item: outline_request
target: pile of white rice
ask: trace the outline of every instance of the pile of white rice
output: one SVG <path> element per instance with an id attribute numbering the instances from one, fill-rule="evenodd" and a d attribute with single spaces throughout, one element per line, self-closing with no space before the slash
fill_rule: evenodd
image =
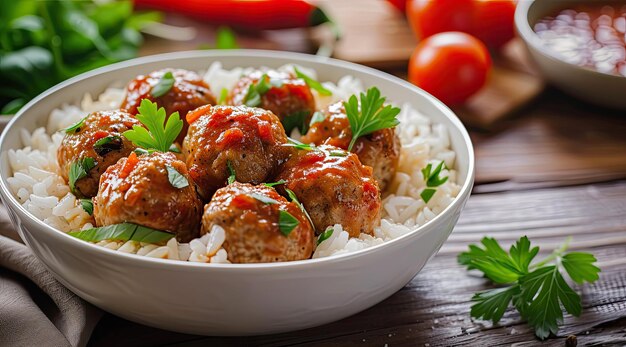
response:
<path id="1" fill-rule="evenodd" d="M 398 117 L 401 123 L 397 128 L 402 144 L 399 166 L 395 177 L 384 198 L 381 225 L 375 229 L 373 236 L 363 234 L 357 238 L 351 238 L 341 225 L 334 226 L 332 235 L 318 246 L 312 258 L 318 258 L 353 252 L 376 245 L 401 236 L 426 223 L 444 210 L 459 193 L 455 170 L 443 170 L 440 176 L 449 176 L 447 182 L 436 188 L 436 192 L 427 204 L 419 195 L 426 186 L 421 170 L 430 163 L 435 167 L 443 160 L 448 168 L 454 167 L 455 153 L 451 150 L 448 132 L 444 125 L 431 123 L 429 119 L 406 103 Z M 8 180 L 10 188 L 18 201 L 32 214 L 49 225 L 64 232 L 93 228 L 93 218 L 84 211 L 60 174 L 56 154 L 64 134 L 60 131 L 77 122 L 90 112 L 117 109 L 124 96 L 124 89 L 109 88 L 95 100 L 89 94 L 85 95 L 80 105 L 64 105 L 50 114 L 46 128 L 39 128 L 31 133 L 21 128 L 22 149 L 8 151 L 8 156 L 13 175 Z M 207 263 L 228 263 L 226 251 L 221 247 L 225 237 L 224 230 L 217 225 L 211 232 L 188 243 L 179 243 L 173 238 L 164 246 L 134 242 L 102 241 L 95 244 L 109 249 L 151 257 Z M 337 83 L 323 82 L 324 86 L 334 93 L 330 96 L 322 96 L 313 91 L 319 109 L 364 90 L 360 81 L 350 76 L 344 76 Z M 223 69 L 220 62 L 211 65 L 203 77 L 218 96 L 222 88 L 230 89 L 247 69 L 237 68 L 230 70 Z M 316 71 L 298 66 L 300 70 L 315 78 Z M 293 71 L 293 66 L 289 65 L 279 69 Z M 296 130 L 292 137 L 300 137 Z"/>

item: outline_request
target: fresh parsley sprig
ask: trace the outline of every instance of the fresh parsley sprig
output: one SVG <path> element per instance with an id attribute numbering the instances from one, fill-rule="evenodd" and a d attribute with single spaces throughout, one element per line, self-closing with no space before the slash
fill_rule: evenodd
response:
<path id="1" fill-rule="evenodd" d="M 85 116 L 77 122 L 64 130 L 65 133 L 70 134 L 74 134 L 80 132 L 80 131 L 86 120 L 88 116 Z"/>
<path id="2" fill-rule="evenodd" d="M 435 193 L 436 191 L 435 187 L 437 187 L 443 184 L 448 180 L 449 176 L 440 177 L 440 172 L 445 168 L 445 164 L 442 160 L 439 165 L 433 170 L 432 168 L 432 164 L 430 163 L 424 168 L 421 171 L 427 187 L 420 194 L 425 203 L 428 203 Z"/>
<path id="3" fill-rule="evenodd" d="M 394 127 L 400 123 L 395 117 L 400 113 L 400 109 L 389 105 L 383 106 L 386 100 L 386 97 L 381 97 L 380 92 L 375 86 L 366 91 L 366 94 L 360 93 L 360 103 L 357 99 L 356 95 L 352 95 L 344 105 L 352 133 L 352 138 L 347 151 L 351 151 L 357 139 L 362 136 L 369 134 L 382 129 Z"/>
<path id="4" fill-rule="evenodd" d="M 183 127 L 183 122 L 180 118 L 178 112 L 172 113 L 166 121 L 166 112 L 163 107 L 158 108 L 157 104 L 147 99 L 143 99 L 138 109 L 139 113 L 135 116 L 145 127 L 134 125 L 132 129 L 124 132 L 123 135 L 125 137 L 136 145 L 149 151 L 154 150 L 162 152 L 166 152 L 170 151 L 173 144 Z"/>
<path id="5" fill-rule="evenodd" d="M 247 106 L 251 107 L 255 107 L 260 106 L 262 102 L 261 97 L 266 93 L 273 87 L 280 88 L 283 84 L 281 80 L 275 79 L 270 78 L 267 74 L 263 74 L 258 81 L 249 85 L 247 92 L 244 96 L 243 103 Z"/>
<path id="6" fill-rule="evenodd" d="M 471 308 L 471 316 L 480 319 L 490 320 L 495 324 L 500 320 L 511 303 L 534 329 L 537 337 L 543 340 L 558 331 L 558 325 L 563 319 L 562 308 L 574 316 L 579 316 L 582 310 L 581 298 L 567 283 L 563 276 L 563 269 L 575 283 L 594 282 L 599 278 L 600 269 L 594 265 L 596 259 L 592 254 L 577 252 L 565 253 L 567 242 L 562 247 L 540 262 L 532 263 L 539 251 L 539 247 L 532 247 L 529 240 L 525 235 L 512 245 L 508 253 L 503 249 L 495 239 L 486 237 L 481 240 L 482 246 L 470 245 L 469 250 L 458 255 L 458 263 L 467 266 L 468 270 L 475 269 L 483 272 L 486 277 L 497 284 L 503 284 L 507 286 L 477 293 L 471 298 L 475 303 Z"/>

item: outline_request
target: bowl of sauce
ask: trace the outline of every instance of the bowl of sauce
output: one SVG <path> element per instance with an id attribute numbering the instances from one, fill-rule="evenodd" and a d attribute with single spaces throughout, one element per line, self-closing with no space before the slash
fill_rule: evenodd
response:
<path id="1" fill-rule="evenodd" d="M 613 108 L 626 109 L 626 1 L 563 0 L 565 1 L 519 1 L 515 17 L 516 26 L 521 38 L 525 43 L 532 60 L 546 79 L 566 92 L 586 101 Z"/>

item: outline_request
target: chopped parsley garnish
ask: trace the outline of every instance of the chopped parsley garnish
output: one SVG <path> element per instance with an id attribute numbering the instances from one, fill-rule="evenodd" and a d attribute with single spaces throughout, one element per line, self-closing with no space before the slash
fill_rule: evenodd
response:
<path id="1" fill-rule="evenodd" d="M 285 184 L 286 182 L 286 181 L 282 179 L 276 182 L 266 183 L 263 184 L 268 187 L 273 187 L 279 185 Z"/>
<path id="2" fill-rule="evenodd" d="M 93 146 L 94 150 L 98 155 L 103 156 L 112 151 L 116 150 L 120 150 L 122 147 L 122 137 L 115 135 L 111 135 L 102 138 L 96 141 Z"/>
<path id="3" fill-rule="evenodd" d="M 75 183 L 79 180 L 87 176 L 89 171 L 95 167 L 97 163 L 94 158 L 88 157 L 84 157 L 86 158 L 79 159 L 71 163 L 70 166 L 68 178 L 70 188 L 73 193 L 77 194 L 75 187 Z"/>
<path id="4" fill-rule="evenodd" d="M 357 139 L 362 136 L 372 133 L 378 130 L 394 127 L 400 123 L 396 118 L 401 109 L 389 105 L 383 106 L 386 98 L 380 96 L 380 91 L 375 86 L 367 90 L 366 94 L 360 93 L 360 104 L 355 95 L 352 95 L 344 105 L 352 133 L 352 138 L 347 151 L 351 151 Z"/>
<path id="5" fill-rule="evenodd" d="M 256 83 L 251 83 L 248 88 L 247 92 L 243 99 L 243 103 L 247 106 L 252 107 L 256 107 L 261 105 L 261 97 L 266 93 L 273 87 L 279 88 L 283 85 L 282 81 L 275 79 L 271 79 L 267 74 L 263 74 Z"/>
<path id="6" fill-rule="evenodd" d="M 89 215 L 93 215 L 93 203 L 91 199 L 80 199 L 79 202 L 83 210 L 89 214 Z"/>
<path id="7" fill-rule="evenodd" d="M 445 164 L 442 160 L 439 165 L 433 170 L 432 168 L 432 164 L 429 163 L 426 167 L 421 170 L 427 187 L 422 191 L 420 195 L 424 201 L 424 202 L 428 203 L 437 190 L 433 188 L 439 186 L 443 184 L 448 180 L 448 176 L 443 177 L 439 177 L 440 174 L 443 168 L 445 168 Z"/>
<path id="8" fill-rule="evenodd" d="M 177 137 L 183 128 L 183 122 L 180 118 L 177 111 L 170 115 L 166 122 L 166 113 L 163 107 L 157 109 L 157 104 L 143 98 L 138 109 L 139 113 L 135 116 L 145 127 L 134 125 L 132 129 L 124 132 L 123 135 L 137 146 L 145 149 L 149 151 L 154 150 L 162 152 L 168 152 Z"/>
<path id="9" fill-rule="evenodd" d="M 166 165 L 167 175 L 168 173 L 168 179 L 171 185 L 176 188 L 180 189 L 189 186 L 189 183 L 185 176 L 183 175 L 170 165 Z"/>
<path id="10" fill-rule="evenodd" d="M 494 324 L 499 321 L 511 303 L 525 320 L 534 328 L 536 336 L 542 340 L 557 332 L 559 323 L 563 321 L 563 309 L 575 316 L 579 316 L 582 310 L 581 298 L 565 281 L 563 274 L 567 273 L 572 280 L 579 284 L 595 282 L 599 277 L 600 269 L 594 265 L 596 259 L 592 254 L 577 252 L 565 253 L 567 241 L 563 246 L 541 261 L 531 264 L 539 251 L 539 247 L 531 248 L 529 239 L 525 235 L 512 245 L 508 253 L 503 249 L 495 239 L 486 237 L 481 241 L 483 247 L 476 245 L 469 245 L 469 251 L 459 254 L 458 261 L 461 265 L 466 265 L 468 270 L 475 269 L 483 272 L 486 277 L 497 284 L 503 284 L 507 286 L 476 293 L 472 299 L 475 303 L 471 308 L 471 316 L 480 319 L 491 320 Z"/>
<path id="11" fill-rule="evenodd" d="M 326 88 L 319 82 L 307 75 L 301 72 L 298 68 L 294 66 L 294 70 L 296 74 L 296 76 L 304 81 L 310 88 L 315 90 L 320 94 L 326 96 L 332 95 L 332 92 Z"/>
<path id="12" fill-rule="evenodd" d="M 103 240 L 118 241 L 133 241 L 154 244 L 163 244 L 176 235 L 168 232 L 157 230 L 131 223 L 122 223 L 120 224 L 116 224 L 74 232 L 69 232 L 68 234 L 79 239 L 91 242 L 98 242 Z"/>
<path id="13" fill-rule="evenodd" d="M 287 188 L 285 188 L 285 190 L 293 203 L 302 211 L 307 218 L 311 225 L 314 230 L 315 228 L 314 224 L 310 216 L 304 207 L 299 201 L 297 198 L 296 193 L 291 190 Z"/>
<path id="14" fill-rule="evenodd" d="M 319 111 L 316 111 L 312 116 L 309 126 L 313 126 L 316 122 L 317 123 L 321 122 L 325 120 L 325 116 L 323 112 Z"/>
<path id="15" fill-rule="evenodd" d="M 69 134 L 73 134 L 79 132 L 85 121 L 88 116 L 86 116 L 84 117 L 76 123 L 65 129 L 64 128 L 65 133 Z"/>
<path id="16" fill-rule="evenodd" d="M 295 228 L 299 225 L 299 222 L 297 218 L 296 218 L 288 212 L 286 211 L 280 210 L 279 213 L 279 229 L 283 235 L 288 236 L 293 230 Z"/>
<path id="17" fill-rule="evenodd" d="M 229 176 L 227 180 L 227 181 L 229 185 L 235 182 L 236 180 L 236 175 L 235 170 L 234 170 L 230 161 L 227 161 L 227 165 L 229 172 Z"/>
<path id="18" fill-rule="evenodd" d="M 281 121 L 286 133 L 290 134 L 294 128 L 298 128 L 299 132 L 302 134 L 306 134 L 309 128 L 309 124 L 307 121 L 307 116 L 311 113 L 307 110 L 303 110 L 301 111 L 295 112 L 284 117 Z"/>
<path id="19" fill-rule="evenodd" d="M 156 98 L 165 95 L 173 86 L 175 82 L 175 79 L 171 71 L 167 71 L 161 78 L 151 89 L 151 96 Z"/>
<path id="20" fill-rule="evenodd" d="M 274 199 L 261 194 L 255 193 L 254 192 L 247 194 L 247 195 L 259 201 L 269 205 L 278 204 L 278 201 Z"/>
<path id="21" fill-rule="evenodd" d="M 317 240 L 317 245 L 319 246 L 322 242 L 326 240 L 332 236 L 334 229 L 333 227 L 330 227 L 320 234 Z"/>
<path id="22" fill-rule="evenodd" d="M 293 147 L 300 150 L 314 151 L 319 149 L 314 145 L 306 144 L 291 138 L 288 138 L 288 143 L 287 143 L 282 146 Z"/>
<path id="23" fill-rule="evenodd" d="M 229 90 L 226 88 L 222 88 L 220 94 L 220 96 L 218 102 L 219 105 L 226 105 L 226 102 L 228 98 Z"/>

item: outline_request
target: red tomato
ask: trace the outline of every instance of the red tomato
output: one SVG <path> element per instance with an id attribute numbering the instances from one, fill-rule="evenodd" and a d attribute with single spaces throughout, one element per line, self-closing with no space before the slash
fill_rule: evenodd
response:
<path id="1" fill-rule="evenodd" d="M 486 47 L 482 42 L 471 35 L 459 32 L 447 32 L 434 35 L 420 42 L 412 54 L 409 64 L 409 81 L 425 90 L 445 103 L 450 105 L 464 102 L 468 98 L 476 92 L 485 84 L 491 65 L 490 57 Z"/>
<path id="2" fill-rule="evenodd" d="M 460 31 L 467 32 L 472 29 L 473 21 L 473 0 L 409 0 L 406 5 L 407 16 L 414 32 L 418 38 L 425 38 L 440 32 L 453 31 Z"/>
<path id="3" fill-rule="evenodd" d="M 474 35 L 490 46 L 499 47 L 514 36 L 514 23 L 515 1 L 511 0 L 408 0 L 407 5 L 407 16 L 415 34 L 420 38 L 425 38 L 440 32 L 455 31 L 461 31 Z"/>
<path id="4" fill-rule="evenodd" d="M 406 1 L 408 0 L 386 0 L 401 12 L 404 13 L 406 9 Z"/>
<path id="5" fill-rule="evenodd" d="M 471 33 L 491 47 L 500 47 L 513 38 L 515 34 L 514 25 L 514 16 L 516 5 L 514 1 L 510 0 L 474 0 L 474 24 Z"/>

